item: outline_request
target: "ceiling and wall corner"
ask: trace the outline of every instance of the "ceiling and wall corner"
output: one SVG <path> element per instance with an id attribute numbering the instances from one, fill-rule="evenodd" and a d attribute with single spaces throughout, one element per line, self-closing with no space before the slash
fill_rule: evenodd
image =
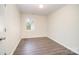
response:
<path id="1" fill-rule="evenodd" d="M 63 7 L 64 5 L 65 7 L 65 4 L 42 4 L 41 6 L 43 5 L 43 7 L 41 8 L 40 9 L 40 4 L 18 4 L 16 5 L 20 12 L 23 13 L 31 14 L 40 15 L 46 16 L 53 12 L 54 12 L 59 9 Z"/>

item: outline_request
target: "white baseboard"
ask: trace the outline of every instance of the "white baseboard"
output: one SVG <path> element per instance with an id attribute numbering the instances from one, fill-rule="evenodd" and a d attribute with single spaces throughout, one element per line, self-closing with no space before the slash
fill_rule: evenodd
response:
<path id="1" fill-rule="evenodd" d="M 14 53 L 16 49 L 19 44 L 19 43 L 21 40 L 20 38 L 16 45 L 12 52 L 11 51 L 10 55 L 14 55 L 12 54 Z"/>
<path id="2" fill-rule="evenodd" d="M 79 49 L 73 49 L 61 43 L 56 40 L 51 38 L 52 37 L 47 37 L 52 40 L 53 40 L 58 43 L 70 50 L 77 54 L 79 54 Z"/>
<path id="3" fill-rule="evenodd" d="M 36 37 L 25 37 L 20 39 L 25 39 L 34 38 L 38 38 L 47 37 L 45 36 L 40 36 Z"/>

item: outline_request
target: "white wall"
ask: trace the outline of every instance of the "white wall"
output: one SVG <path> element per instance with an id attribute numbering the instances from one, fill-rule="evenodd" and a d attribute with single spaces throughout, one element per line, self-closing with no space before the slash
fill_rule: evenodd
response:
<path id="1" fill-rule="evenodd" d="M 79 5 L 67 5 L 65 6 L 59 10 L 55 12 L 48 16 L 48 37 L 58 42 L 66 47 L 79 54 Z"/>
<path id="2" fill-rule="evenodd" d="M 5 24 L 5 12 L 4 8 L 5 10 L 4 5 L 0 4 L 0 39 L 4 37 L 5 37 L 5 30 L 4 32 Z M 0 40 L 0 54 L 4 54 L 5 52 L 3 45 L 4 40 Z"/>
<path id="3" fill-rule="evenodd" d="M 21 24 L 22 30 L 21 28 L 22 32 L 21 38 L 27 38 L 40 37 L 46 37 L 47 35 L 47 26 L 46 28 L 47 24 L 47 20 L 45 16 L 35 15 L 31 14 L 33 15 L 29 14 L 22 14 L 21 19 Z M 35 29 L 31 31 L 29 31 L 26 29 L 26 25 L 25 21 L 27 20 L 30 15 L 32 20 L 33 19 Z"/>
<path id="4" fill-rule="evenodd" d="M 20 28 L 20 15 L 18 9 L 17 10 L 16 5 L 6 5 L 5 11 L 5 15 L 6 25 L 6 31 L 7 29 L 6 34 L 6 40 L 4 40 L 3 45 L 4 43 L 4 47 L 3 47 L 6 51 L 7 54 L 13 54 L 13 53 L 17 46 L 20 40 L 20 33 L 21 35 Z"/>
<path id="5" fill-rule="evenodd" d="M 4 7 L 1 3 L 0 8 L 0 39 L 2 36 L 4 31 L 3 30 L 5 26 L 5 22 L 4 15 Z"/>

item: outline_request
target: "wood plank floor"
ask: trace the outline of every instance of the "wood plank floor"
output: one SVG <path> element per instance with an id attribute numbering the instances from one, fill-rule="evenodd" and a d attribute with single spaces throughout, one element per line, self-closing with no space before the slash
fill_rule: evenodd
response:
<path id="1" fill-rule="evenodd" d="M 69 50 L 61 45 L 50 39 L 46 37 L 41 37 L 43 38 L 34 38 L 26 39 L 22 39 L 17 48 L 15 52 L 14 51 L 14 55 L 75 55 L 77 54 Z"/>

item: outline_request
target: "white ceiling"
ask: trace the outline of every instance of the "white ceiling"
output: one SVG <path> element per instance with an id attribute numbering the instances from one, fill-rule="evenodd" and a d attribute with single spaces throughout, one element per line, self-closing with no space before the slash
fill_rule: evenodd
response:
<path id="1" fill-rule="evenodd" d="M 55 11 L 64 6 L 63 4 L 43 4 L 44 6 L 45 7 L 40 9 L 39 6 L 39 4 L 18 4 L 17 6 L 20 11 L 20 12 L 25 13 L 35 14 L 42 15 L 46 15 L 50 14 L 50 13 Z"/>

